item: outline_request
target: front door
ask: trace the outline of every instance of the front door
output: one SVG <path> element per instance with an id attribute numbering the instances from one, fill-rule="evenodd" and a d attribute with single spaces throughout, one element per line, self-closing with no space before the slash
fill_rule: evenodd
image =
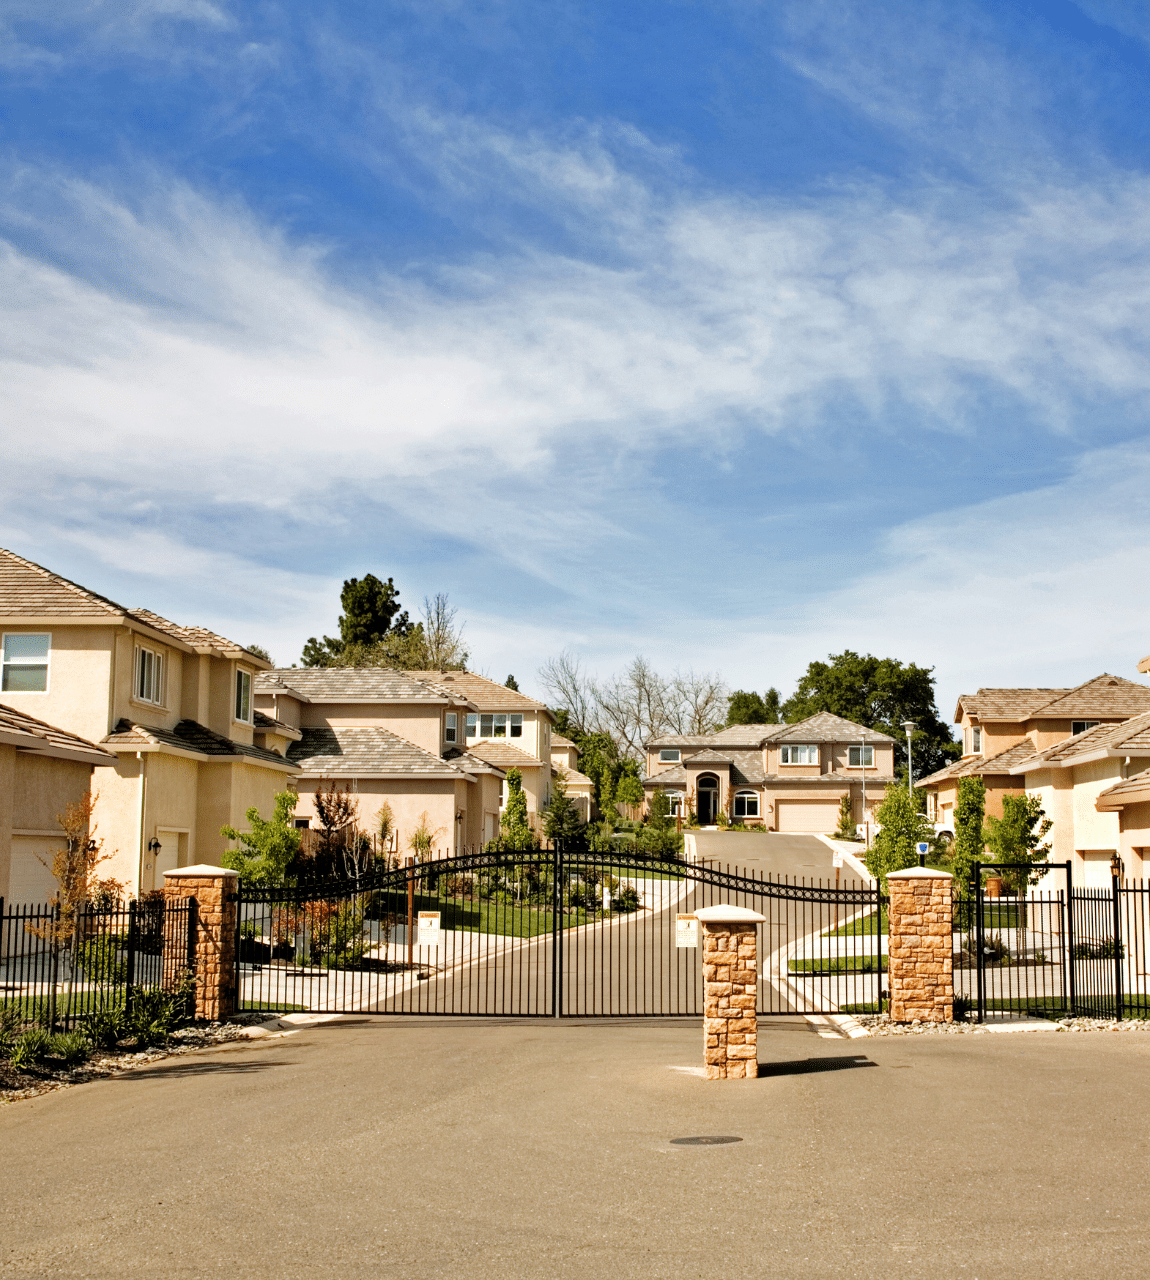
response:
<path id="1" fill-rule="evenodd" d="M 164 873 L 175 869 L 186 862 L 186 858 L 181 858 L 181 846 L 186 847 L 187 834 L 166 830 L 159 830 L 156 837 L 160 844 L 160 848 L 154 851 L 152 859 L 152 889 L 162 890 L 164 886 Z"/>
<path id="2" fill-rule="evenodd" d="M 715 784 L 704 781 L 700 781 L 698 788 L 698 819 L 701 826 L 714 825 L 717 816 L 718 808 L 718 789 Z"/>

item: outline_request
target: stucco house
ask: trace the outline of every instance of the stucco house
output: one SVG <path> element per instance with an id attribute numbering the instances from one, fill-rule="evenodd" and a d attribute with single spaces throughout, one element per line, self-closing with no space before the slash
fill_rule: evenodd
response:
<path id="1" fill-rule="evenodd" d="M 1028 787 L 1022 764 L 1037 753 L 1098 727 L 1113 726 L 1150 709 L 1150 687 L 1104 673 L 1074 688 L 981 688 L 976 694 L 959 697 L 953 719 L 962 731 L 963 756 L 951 765 L 916 782 L 927 794 L 927 814 L 935 822 L 952 830 L 959 778 L 972 775 L 982 776 L 986 791 L 986 813 L 1001 817 L 1003 794 L 1018 794 Z"/>
<path id="2" fill-rule="evenodd" d="M 773 831 L 830 833 L 838 827 L 841 799 L 849 795 L 856 824 L 871 818 L 893 776 L 893 738 L 824 711 L 795 724 L 733 726 L 705 736 L 661 736 L 646 743 L 646 775 L 642 781 L 648 797 L 658 788 L 667 791 L 674 814 L 694 809 L 701 825 L 711 825 L 722 811 L 734 822 L 759 823 Z"/>
<path id="3" fill-rule="evenodd" d="M 178 625 L 147 610 L 129 609 L 13 553 L 0 548 L 0 640 L 4 656 L 0 698 L 13 709 L 98 744 L 115 756 L 114 766 L 101 772 L 93 818 L 112 857 L 105 870 L 138 895 L 163 885 L 163 871 L 196 862 L 218 863 L 227 845 L 219 831 L 225 823 L 243 828 L 248 807 L 270 816 L 276 792 L 286 789 L 297 771 L 281 750 L 285 739 L 275 726 L 255 721 L 252 682 L 269 664 L 240 645 L 203 628 Z"/>
<path id="4" fill-rule="evenodd" d="M 62 845 L 62 830 L 58 820 L 68 807 L 88 796 L 95 769 L 106 770 L 116 763 L 114 752 L 9 707 L 0 704 L 0 900 L 8 904 L 46 903 L 58 887 L 50 872 L 54 854 Z"/>
<path id="5" fill-rule="evenodd" d="M 591 816 L 593 789 L 592 779 L 578 770 L 579 750 L 575 743 L 564 736 L 553 732 L 551 738 L 550 761 L 554 770 L 563 778 L 567 793 L 576 806 L 583 822 L 589 821 Z"/>
<path id="6" fill-rule="evenodd" d="M 475 704 L 451 682 L 417 678 L 415 673 L 382 668 L 291 668 L 266 671 L 257 679 L 254 696 L 257 710 L 297 733 L 286 754 L 298 771 L 297 826 L 317 826 L 315 799 L 318 789 L 338 782 L 357 797 L 356 823 L 363 832 L 375 833 L 384 802 L 392 809 L 394 825 L 391 854 L 409 857 L 411 835 L 426 818 L 436 852 L 446 854 L 480 846 L 497 834 L 504 769 L 466 749 L 464 738 L 468 716 L 478 714 Z"/>

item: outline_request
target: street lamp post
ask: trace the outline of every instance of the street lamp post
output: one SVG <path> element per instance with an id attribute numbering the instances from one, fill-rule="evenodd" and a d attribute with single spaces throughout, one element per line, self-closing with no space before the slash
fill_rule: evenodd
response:
<path id="1" fill-rule="evenodd" d="M 909 720 L 903 722 L 901 726 L 905 731 L 907 740 L 908 764 L 908 795 L 913 801 L 913 778 L 912 755 L 912 734 L 916 727 L 916 722 Z"/>

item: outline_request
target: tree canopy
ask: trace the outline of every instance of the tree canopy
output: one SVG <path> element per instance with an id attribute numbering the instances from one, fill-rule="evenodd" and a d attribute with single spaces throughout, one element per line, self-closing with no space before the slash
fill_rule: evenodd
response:
<path id="1" fill-rule="evenodd" d="M 772 724 L 780 722 L 780 695 L 776 688 L 772 687 L 763 695 L 738 689 L 729 696 L 726 726 L 757 724 Z"/>
<path id="2" fill-rule="evenodd" d="M 223 852 L 222 861 L 224 866 L 239 873 L 242 883 L 252 885 L 277 886 L 284 883 L 289 867 L 299 856 L 301 844 L 300 832 L 293 827 L 293 815 L 299 798 L 295 792 L 286 791 L 275 794 L 273 816 L 264 820 L 255 806 L 245 812 L 250 831 L 244 833 L 229 825 L 222 826 L 221 833 L 224 838 L 238 843 L 239 848 Z"/>
<path id="3" fill-rule="evenodd" d="M 900 724 L 910 718 L 917 726 L 912 738 L 915 777 L 922 777 L 941 768 L 960 755 L 961 748 L 952 738 L 949 727 L 941 721 L 935 701 L 933 668 L 847 651 L 829 657 L 827 662 L 811 662 L 792 695 L 782 706 L 783 719 L 792 724 L 820 712 L 828 712 L 895 737 L 895 768 L 906 774 L 905 733 Z"/>
<path id="4" fill-rule="evenodd" d="M 882 802 L 876 811 L 875 818 L 881 826 L 866 857 L 867 870 L 885 885 L 888 873 L 917 865 L 916 843 L 933 840 L 934 834 L 932 826 L 918 810 L 915 802 L 903 784 L 896 783 L 888 786 Z"/>

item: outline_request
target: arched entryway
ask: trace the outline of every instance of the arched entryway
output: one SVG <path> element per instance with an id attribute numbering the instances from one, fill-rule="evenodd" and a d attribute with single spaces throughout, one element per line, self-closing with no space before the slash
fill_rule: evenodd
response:
<path id="1" fill-rule="evenodd" d="M 720 782 L 717 776 L 713 774 L 701 774 L 697 782 L 697 814 L 700 825 L 707 826 L 715 823 L 719 809 Z"/>

